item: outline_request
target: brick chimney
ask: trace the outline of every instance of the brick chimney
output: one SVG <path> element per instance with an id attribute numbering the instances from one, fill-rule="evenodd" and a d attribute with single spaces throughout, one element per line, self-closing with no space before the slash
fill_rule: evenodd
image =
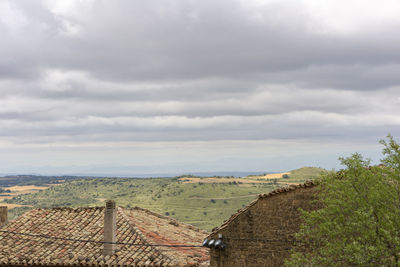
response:
<path id="1" fill-rule="evenodd" d="M 0 227 L 7 223 L 8 221 L 8 210 L 7 206 L 0 206 Z"/>
<path id="2" fill-rule="evenodd" d="M 117 245 L 108 243 L 106 242 L 111 242 L 115 243 L 116 241 L 116 204 L 113 200 L 109 200 L 107 201 L 106 202 L 106 206 L 104 216 L 104 245 L 103 254 L 104 256 L 109 255 L 113 255 L 115 251 Z"/>

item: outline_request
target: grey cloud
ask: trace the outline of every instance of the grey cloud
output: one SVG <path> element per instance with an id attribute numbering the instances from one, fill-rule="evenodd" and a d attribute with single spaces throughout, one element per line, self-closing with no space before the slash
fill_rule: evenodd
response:
<path id="1" fill-rule="evenodd" d="M 368 65 L 363 65 L 356 64 L 352 65 L 318 65 L 312 66 L 302 69 L 284 72 L 268 73 L 264 79 L 277 82 L 290 82 L 295 83 L 301 86 L 305 86 L 309 88 L 333 88 L 350 90 L 369 91 L 379 90 L 392 87 L 400 84 L 400 64 Z"/>
<path id="2" fill-rule="evenodd" d="M 44 67 L 87 71 L 97 79 L 129 82 L 136 81 L 166 81 L 200 79 L 216 77 L 237 78 L 251 80 L 258 76 L 274 76 L 279 81 L 287 81 L 286 76 L 295 71 L 306 73 L 297 77 L 299 83 L 313 83 L 313 77 L 324 87 L 332 86 L 344 89 L 378 89 L 386 85 L 382 80 L 397 81 L 397 70 L 389 74 L 379 74 L 380 70 L 375 73 L 382 82 L 359 84 L 352 86 L 352 81 L 366 73 L 352 66 L 356 65 L 369 66 L 381 66 L 398 64 L 400 57 L 398 50 L 399 39 L 395 33 L 396 25 L 388 29 L 355 34 L 351 36 L 341 36 L 322 34 L 308 29 L 309 19 L 302 11 L 303 7 L 287 3 L 268 5 L 258 10 L 261 19 L 253 20 L 250 11 L 235 1 L 204 1 L 200 2 L 184 1 L 129 1 L 107 2 L 96 1 L 91 8 L 77 15 L 54 15 L 40 5 L 31 11 L 26 11 L 30 24 L 18 32 L 21 39 L 12 39 L 6 42 L 9 46 L 7 52 L 13 54 L 15 62 L 7 70 L 14 69 L 15 75 L 25 73 L 29 77 Z M 308 68 L 326 68 L 332 65 L 352 71 L 346 76 L 342 77 L 342 82 L 336 82 L 332 79 L 324 79 L 325 72 L 319 73 L 315 71 L 307 73 Z M 66 21 L 80 29 L 81 34 L 69 36 L 61 33 L 65 30 L 62 21 Z M 16 42 L 24 45 L 20 47 L 12 47 Z M 19 6 L 23 10 L 27 9 L 24 2 Z"/>
<path id="3" fill-rule="evenodd" d="M 114 141 L 112 142 L 135 141 L 143 141 L 147 142 L 162 141 L 188 141 L 245 140 L 286 139 L 323 140 L 327 141 L 340 138 L 345 140 L 378 139 L 383 137 L 389 132 L 398 133 L 400 129 L 400 125 L 395 125 L 384 123 L 377 125 L 372 125 L 356 124 L 351 126 L 338 124 L 328 119 L 318 119 L 302 121 L 297 123 L 284 116 L 280 120 L 275 119 L 249 120 L 247 123 L 245 118 L 231 119 L 227 119 L 230 123 L 222 123 L 218 126 L 198 127 L 193 128 L 187 127 L 158 127 L 130 125 L 125 125 L 118 123 L 112 125 L 96 124 L 88 124 L 84 126 L 80 123 L 62 126 L 42 127 L 45 124 L 33 126 L 29 125 L 12 129 L 12 126 L 7 130 L 12 130 L 14 134 L 8 138 L 16 143 L 35 143 L 72 142 L 77 143 Z M 1 128 L 0 135 L 3 135 L 6 129 Z M 368 131 L 368 135 L 364 134 Z"/>
<path id="4" fill-rule="evenodd" d="M 371 112 L 371 105 L 366 105 L 376 99 L 385 103 L 391 110 L 397 106 L 397 102 L 387 102 L 392 98 L 365 95 L 361 93 L 331 90 L 319 90 L 301 89 L 291 86 L 286 87 L 281 85 L 265 85 L 241 92 L 217 91 L 208 93 L 187 88 L 183 89 L 179 87 L 172 91 L 168 89 L 127 91 L 115 90 L 111 92 L 82 89 L 70 89 L 58 91 L 46 91 L 35 90 L 36 95 L 32 95 L 26 100 L 18 98 L 19 92 L 14 96 L 14 109 L 18 110 L 11 113 L 8 109 L 0 113 L 3 118 L 7 118 L 7 114 L 18 115 L 21 120 L 29 121 L 47 119 L 51 121 L 77 119 L 92 116 L 101 118 L 169 116 L 173 115 L 192 118 L 199 117 L 204 118 L 230 115 L 239 116 L 278 115 L 298 111 L 317 111 L 329 113 L 345 114 L 365 112 Z M 179 96 L 179 89 L 189 91 L 186 97 Z"/>
<path id="5" fill-rule="evenodd" d="M 359 135 L 374 137 L 392 131 L 398 131 L 398 120 L 389 119 L 379 126 L 369 124 L 363 114 L 383 116 L 399 113 L 400 55 L 398 48 L 400 41 L 397 32 L 398 22 L 394 21 L 384 29 L 373 29 L 348 35 L 320 32 L 309 27 L 312 22 L 299 3 L 278 3 L 251 10 L 239 1 L 168 1 L 95 1 L 78 12 L 62 14 L 52 13 L 44 2 L 9 2 L 24 19 L 17 25 L 0 24 L 0 32 L 4 38 L 0 45 L 0 126 L 0 136 L 13 142 L 104 141 L 173 141 L 239 139 L 304 138 L 355 138 Z M 314 112 L 322 115 L 313 117 Z"/>
<path id="6" fill-rule="evenodd" d="M 2 37 L 2 41 L 0 44 L 0 55 L 2 59 L 0 62 L 0 79 L 24 79 L 28 80 L 36 78 L 41 72 L 43 67 L 45 67 L 48 61 L 48 53 L 51 46 L 55 43 L 52 41 L 57 24 L 52 15 L 42 3 L 42 1 L 35 2 L 25 1 L 18 2 L 10 1 L 5 1 L 2 3 L 8 7 L 3 12 L 11 11 L 8 24 L 0 20 L 0 30 Z"/>

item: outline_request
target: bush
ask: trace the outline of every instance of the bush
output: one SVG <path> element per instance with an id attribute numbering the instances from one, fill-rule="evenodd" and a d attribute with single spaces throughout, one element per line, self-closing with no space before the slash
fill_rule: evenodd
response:
<path id="1" fill-rule="evenodd" d="M 11 190 L 7 189 L 0 188 L 0 193 L 11 193 Z"/>
<path id="2" fill-rule="evenodd" d="M 342 171 L 325 174 L 319 181 L 319 199 L 323 205 L 323 209 L 303 213 L 305 224 L 301 226 L 300 232 L 296 236 L 297 241 L 310 248 L 309 252 L 302 251 L 301 247 L 295 247 L 294 252 L 285 264 L 292 266 L 400 266 L 400 260 L 400 147 L 389 134 L 389 141 L 380 141 L 385 147 L 382 153 L 386 156 L 382 161 L 383 165 L 370 167 L 370 162 L 357 153 L 348 158 L 341 158 L 341 163 L 347 167 Z"/>

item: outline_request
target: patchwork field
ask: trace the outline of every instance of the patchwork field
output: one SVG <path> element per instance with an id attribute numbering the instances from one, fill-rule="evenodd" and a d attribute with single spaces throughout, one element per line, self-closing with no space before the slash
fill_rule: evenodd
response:
<path id="1" fill-rule="evenodd" d="M 40 186 L 30 185 L 27 185 L 23 186 L 15 186 L 7 187 L 8 190 L 14 191 L 20 193 L 28 193 L 34 191 L 42 190 L 46 189 L 51 185 L 47 186 Z"/>
<path id="2" fill-rule="evenodd" d="M 39 191 L 44 190 L 50 187 L 50 186 L 51 185 L 47 186 L 46 186 L 24 185 L 26 186 L 14 186 L 6 187 L 5 189 L 11 192 L 4 192 L 0 194 L 0 202 L 2 206 L 7 206 L 10 210 L 17 207 L 33 207 L 30 205 L 17 204 L 11 203 L 7 203 L 5 200 L 11 199 L 20 195 L 37 193 Z"/>
<path id="3" fill-rule="evenodd" d="M 282 178 L 286 175 L 290 175 L 292 173 L 290 172 L 284 172 L 282 173 L 277 173 L 267 174 L 260 176 L 256 176 L 257 178 L 262 179 L 278 179 Z"/>
<path id="4" fill-rule="evenodd" d="M 179 182 L 186 183 L 216 183 L 221 184 L 225 183 L 232 184 L 239 184 L 239 186 L 248 186 L 245 184 L 258 184 L 262 183 L 269 184 L 279 184 L 284 185 L 297 184 L 305 179 L 306 176 L 309 179 L 313 179 L 317 177 L 320 173 L 326 171 L 319 168 L 309 167 L 305 167 L 300 169 L 291 171 L 290 172 L 274 173 L 258 175 L 251 175 L 244 177 L 240 178 L 230 177 L 194 177 L 190 176 L 177 178 Z"/>
<path id="5" fill-rule="evenodd" d="M 177 180 L 185 184 L 186 183 L 216 183 L 223 184 L 236 183 L 240 185 L 240 184 L 247 183 L 266 183 L 266 181 L 262 181 L 250 179 L 240 178 L 225 178 L 209 177 L 205 178 L 195 177 L 187 177 L 189 178 L 184 177 L 186 178 L 180 178 Z"/>
<path id="6" fill-rule="evenodd" d="M 84 206 L 103 206 L 106 199 L 114 199 L 119 206 L 132 207 L 137 206 L 157 212 L 197 226 L 206 230 L 210 230 L 219 225 L 239 209 L 247 205 L 259 195 L 269 192 L 276 188 L 287 184 L 304 182 L 306 180 L 313 179 L 320 175 L 322 169 L 314 168 L 303 168 L 295 171 L 276 174 L 263 174 L 259 176 L 250 176 L 241 178 L 223 177 L 199 177 L 159 178 L 134 179 L 130 178 L 90 178 L 75 180 L 70 180 L 56 186 L 16 187 L 2 187 L 8 189 L 13 189 L 13 196 L 9 196 L 2 201 L 8 205 L 20 205 L 12 209 L 10 213 L 14 217 L 32 207 L 46 207 L 69 206 L 73 207 Z"/>

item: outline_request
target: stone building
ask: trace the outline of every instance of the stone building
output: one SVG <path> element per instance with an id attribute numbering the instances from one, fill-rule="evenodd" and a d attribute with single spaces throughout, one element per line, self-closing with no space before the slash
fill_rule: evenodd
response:
<path id="1" fill-rule="evenodd" d="M 285 259 L 289 256 L 294 240 L 294 235 L 299 229 L 301 222 L 299 208 L 306 210 L 312 210 L 317 209 L 321 206 L 315 201 L 316 188 L 312 182 L 298 185 L 292 185 L 288 187 L 275 190 L 267 194 L 261 195 L 246 207 L 240 210 L 218 228 L 213 229 L 213 231 L 204 241 L 204 245 L 210 247 L 210 266 L 215 267 L 246 266 L 282 266 Z"/>
<path id="2" fill-rule="evenodd" d="M 106 207 L 68 208 L 34 209 L 0 227 L 0 266 L 199 266 L 208 265 L 209 259 L 208 249 L 199 246 L 208 233 L 195 227 L 155 213 L 145 209 L 137 208 L 128 209 L 115 206 L 115 202 L 108 201 Z M 7 209 L 0 209 L 4 213 Z"/>

